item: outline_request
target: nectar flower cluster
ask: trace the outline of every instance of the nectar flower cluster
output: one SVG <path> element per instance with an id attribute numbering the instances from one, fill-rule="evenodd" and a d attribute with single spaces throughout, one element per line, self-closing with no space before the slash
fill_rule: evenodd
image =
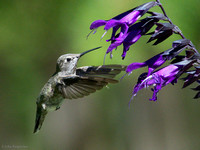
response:
<path id="1" fill-rule="evenodd" d="M 135 70 L 144 67 L 148 67 L 147 72 L 143 73 L 139 76 L 137 84 L 133 87 L 133 98 L 142 88 L 152 87 L 153 97 L 149 100 L 156 101 L 158 92 L 164 87 L 171 83 L 171 84 L 175 84 L 182 75 L 186 74 L 186 77 L 182 78 L 184 82 L 183 88 L 188 86 L 195 82 L 199 84 L 196 88 L 193 88 L 193 90 L 198 92 L 194 98 L 198 98 L 200 97 L 200 55 L 191 41 L 185 38 L 178 26 L 174 25 L 170 19 L 167 15 L 160 1 L 156 0 L 144 4 L 125 12 L 118 15 L 114 17 L 109 20 L 97 20 L 92 23 L 90 27 L 91 30 L 94 31 L 101 26 L 105 26 L 104 27 L 105 32 L 102 37 L 103 37 L 108 30 L 112 28 L 111 38 L 107 40 L 110 44 L 105 54 L 112 54 L 113 50 L 118 48 L 118 46 L 123 45 L 122 59 L 125 58 L 130 47 L 132 45 L 138 41 L 142 36 L 146 35 L 146 36 L 150 35 L 151 36 L 147 42 L 148 43 L 155 41 L 152 45 L 157 45 L 164 41 L 174 34 L 178 34 L 182 38 L 172 42 L 172 47 L 162 52 L 143 62 L 134 62 L 127 66 L 126 71 L 128 75 Z M 155 6 L 157 6 L 161 8 L 162 13 L 154 12 L 150 11 L 150 9 Z M 155 26 L 155 31 L 148 33 L 148 32 Z M 149 14 L 144 18 L 142 18 L 144 14 Z M 185 51 L 185 55 L 179 55 L 184 51 Z M 166 63 L 168 64 L 163 67 L 161 66 Z"/>
<path id="2" fill-rule="evenodd" d="M 110 29 L 112 28 L 113 29 L 111 37 L 108 41 L 111 41 L 111 44 L 108 49 L 106 53 L 111 53 L 113 49 L 117 48 L 119 45 L 123 44 L 124 46 L 124 50 L 122 56 L 122 58 L 124 58 L 126 54 L 125 54 L 128 49 L 129 49 L 130 45 L 136 42 L 144 33 L 145 28 L 148 28 L 146 27 L 142 27 L 145 23 L 144 21 L 132 27 L 133 24 L 141 17 L 151 8 L 157 5 L 157 2 L 151 1 L 153 2 L 146 3 L 130 10 L 121 14 L 116 16 L 109 20 L 97 20 L 92 23 L 90 27 L 91 30 L 93 31 L 97 29 L 98 27 L 103 26 L 106 31 L 105 33 Z M 120 33 L 116 35 L 116 33 L 119 29 L 120 27 L 121 29 Z M 102 37 L 105 35 L 104 33 Z"/>
<path id="3" fill-rule="evenodd" d="M 183 62 L 175 64 L 172 64 L 152 73 L 151 75 L 144 77 L 144 76 L 142 73 L 143 78 L 139 77 L 138 82 L 134 88 L 133 92 L 133 96 L 136 96 L 137 92 L 141 89 L 145 88 L 149 86 L 153 86 L 154 88 L 152 89 L 153 93 L 153 95 L 151 99 L 150 100 L 156 101 L 157 99 L 157 95 L 159 91 L 160 90 L 165 86 L 171 83 L 173 84 L 177 82 L 178 74 L 181 73 L 181 72 L 185 65 L 186 65 L 191 62 L 189 61 L 183 61 Z"/>

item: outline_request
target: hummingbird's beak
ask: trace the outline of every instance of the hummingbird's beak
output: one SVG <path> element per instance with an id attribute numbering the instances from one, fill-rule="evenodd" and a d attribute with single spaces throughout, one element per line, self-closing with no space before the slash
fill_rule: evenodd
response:
<path id="1" fill-rule="evenodd" d="M 87 53 L 98 49 L 102 47 L 96 47 L 98 48 L 94 48 L 86 51 L 80 54 L 80 58 L 81 57 Z"/>

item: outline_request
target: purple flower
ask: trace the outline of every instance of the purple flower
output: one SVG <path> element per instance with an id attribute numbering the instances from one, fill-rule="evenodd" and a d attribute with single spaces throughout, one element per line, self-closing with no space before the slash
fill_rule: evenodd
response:
<path id="1" fill-rule="evenodd" d="M 139 18 L 145 14 L 148 10 L 156 5 L 157 5 L 157 3 L 153 1 L 151 2 L 149 2 L 132 9 L 121 14 L 109 20 L 97 20 L 93 22 L 90 26 L 91 31 L 92 30 L 96 30 L 98 27 L 103 26 L 105 25 L 104 30 L 110 30 L 108 29 L 113 28 L 112 36 L 111 37 L 111 41 L 115 35 L 115 34 L 117 31 L 122 25 L 122 24 L 126 24 L 127 25 L 126 27 L 127 29 L 125 30 L 128 30 L 128 26 L 129 26 L 135 23 Z"/>
<path id="2" fill-rule="evenodd" d="M 142 89 L 150 86 L 154 86 L 153 90 L 152 88 L 153 94 L 153 95 L 151 99 L 148 100 L 151 100 L 156 101 L 157 99 L 157 95 L 159 91 L 160 90 L 165 86 L 171 83 L 173 84 L 177 82 L 177 78 L 178 78 L 180 73 L 181 73 L 183 68 L 188 65 L 191 61 L 186 60 L 175 64 L 172 64 L 161 69 L 155 72 L 149 76 L 147 76 L 147 72 L 145 75 L 144 73 L 138 78 L 138 82 L 134 88 L 133 92 L 133 96 L 137 96 L 135 95 L 139 92 L 138 91 Z"/>
<path id="3" fill-rule="evenodd" d="M 180 56 L 177 56 L 183 49 L 187 47 L 187 46 L 190 42 L 189 40 L 185 39 L 179 39 L 181 40 L 174 41 L 171 48 L 151 58 L 146 61 L 141 63 L 137 62 L 135 62 L 127 66 L 126 71 L 128 73 L 129 73 L 136 69 L 148 66 L 148 75 L 146 76 L 149 76 L 153 71 L 159 67 L 168 60 L 174 58 L 176 56 L 178 58 L 180 58 Z M 181 56 L 181 60 L 182 59 L 186 59 L 185 55 L 183 58 Z M 179 62 L 182 61 L 177 59 L 178 63 Z M 189 51 L 188 52 L 189 54 Z"/>
<path id="4" fill-rule="evenodd" d="M 107 54 L 113 51 L 113 49 L 115 49 L 122 44 L 123 44 L 123 48 L 122 59 L 124 59 L 126 55 L 126 53 L 129 49 L 131 45 L 138 41 L 141 37 L 143 35 L 144 35 L 154 26 L 155 22 L 157 22 L 160 20 L 157 18 L 147 18 L 143 19 L 139 22 L 135 24 L 128 28 L 128 31 L 126 31 L 126 29 L 125 24 L 123 24 L 121 29 L 122 29 L 120 33 L 114 37 L 112 37 L 110 46 L 108 48 L 106 54 Z M 107 41 L 109 41 L 108 39 Z"/>
<path id="5" fill-rule="evenodd" d="M 114 36 L 112 41 L 111 39 L 111 43 L 106 52 L 106 54 L 107 54 L 113 51 L 113 49 L 115 49 L 122 44 L 123 44 L 124 48 L 123 50 L 122 57 L 124 59 L 126 55 L 126 53 L 131 45 L 138 41 L 142 35 L 142 30 L 141 30 L 139 25 L 138 24 L 134 24 L 136 25 L 131 26 L 128 31 L 127 33 L 126 31 L 124 32 L 120 32 L 120 34 L 118 34 L 115 38 Z M 121 30 L 123 31 L 125 30 Z"/>
<path id="6" fill-rule="evenodd" d="M 148 71 L 147 78 L 156 68 L 160 67 L 164 62 L 165 64 L 166 59 L 164 59 L 162 55 L 163 53 L 163 52 L 159 54 L 154 56 L 154 57 L 151 58 L 146 61 L 141 63 L 137 62 L 131 64 L 127 66 L 126 71 L 128 73 L 129 73 L 136 69 L 148 66 Z"/>

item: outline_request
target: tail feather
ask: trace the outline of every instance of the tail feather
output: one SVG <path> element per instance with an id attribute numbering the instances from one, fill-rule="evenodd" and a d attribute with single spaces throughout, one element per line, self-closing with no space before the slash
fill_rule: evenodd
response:
<path id="1" fill-rule="evenodd" d="M 40 132 L 39 131 L 41 128 L 44 121 L 45 117 L 47 113 L 48 112 L 41 107 L 37 107 L 36 116 L 35 125 L 33 134 L 34 133 Z"/>

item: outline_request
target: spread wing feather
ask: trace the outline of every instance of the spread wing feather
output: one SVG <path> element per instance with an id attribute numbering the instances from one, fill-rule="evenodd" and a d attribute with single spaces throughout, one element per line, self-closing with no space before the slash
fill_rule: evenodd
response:
<path id="1" fill-rule="evenodd" d="M 62 78 L 62 82 L 65 84 L 59 84 L 60 88 L 59 88 L 63 94 L 63 96 L 67 99 L 75 99 L 83 97 L 95 92 L 101 89 L 109 83 L 117 83 L 118 81 L 114 79 L 113 78 L 123 70 L 125 70 L 125 66 L 117 65 L 107 65 L 103 66 L 96 66 L 98 67 L 89 66 L 81 67 L 76 70 L 76 75 L 72 76 L 73 75 L 67 76 Z"/>
<path id="2" fill-rule="evenodd" d="M 122 71 L 125 71 L 126 67 L 127 66 L 121 65 L 105 65 L 101 66 L 88 66 L 80 67 L 76 69 L 76 74 L 82 76 L 95 76 L 109 78 L 113 78 Z"/>

